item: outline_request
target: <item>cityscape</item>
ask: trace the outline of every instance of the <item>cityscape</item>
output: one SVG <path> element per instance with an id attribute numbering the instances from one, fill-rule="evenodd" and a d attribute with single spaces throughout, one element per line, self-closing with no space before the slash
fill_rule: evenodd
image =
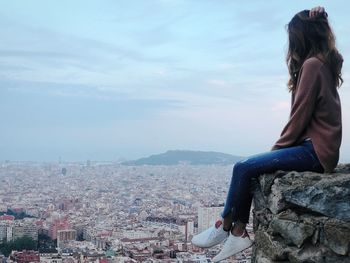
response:
<path id="1" fill-rule="evenodd" d="M 0 45 L 0 111 L 1 115 L 0 150 L 0 263 L 211 263 L 224 244 L 205 249 L 194 246 L 191 241 L 194 236 L 215 225 L 223 210 L 231 179 L 233 164 L 250 156 L 269 151 L 294 120 L 295 92 L 300 92 L 294 79 L 301 76 L 304 59 L 324 56 L 324 64 L 337 61 L 337 67 L 330 67 L 332 75 L 345 79 L 339 90 L 333 112 L 337 122 L 330 114 L 320 115 L 321 121 L 337 133 L 329 143 L 339 139 L 340 152 L 323 150 L 315 144 L 315 152 L 321 164 L 330 151 L 342 163 L 350 163 L 350 91 L 350 63 L 345 63 L 350 54 L 349 14 L 346 1 L 325 1 L 321 3 L 301 1 L 193 1 L 171 0 L 127 1 L 47 1 L 43 0 L 29 1 L 2 1 L 0 12 L 0 30 L 2 34 Z M 273 262 L 280 260 L 295 262 L 335 262 L 350 252 L 347 223 L 337 223 L 339 213 L 348 215 L 349 207 L 341 202 L 332 216 L 320 212 L 331 210 L 333 200 L 349 200 L 346 190 L 340 199 L 334 193 L 343 193 L 339 185 L 349 186 L 342 175 L 330 184 L 327 177 L 314 192 L 321 203 L 316 210 L 294 209 L 299 203 L 299 196 L 285 211 L 280 202 L 286 190 L 279 179 L 285 176 L 287 182 L 295 182 L 286 175 L 277 178 L 259 179 L 261 187 L 251 212 L 247 232 L 255 245 L 220 262 L 227 263 Z M 327 27 L 328 37 L 322 36 L 324 43 L 300 37 L 304 51 L 301 56 L 292 38 L 294 19 L 300 17 L 301 12 L 307 17 L 302 21 L 315 25 L 319 18 Z M 317 78 L 309 94 L 314 100 L 317 91 L 317 103 L 304 103 L 305 108 L 316 111 L 332 104 L 323 103 L 323 79 L 327 79 L 325 87 L 331 83 L 326 67 L 317 68 Z M 295 145 L 301 137 L 320 138 L 316 128 L 314 133 L 299 129 L 311 123 L 301 109 L 302 121 L 290 130 L 293 138 L 287 146 Z M 329 228 L 328 221 L 338 224 L 337 228 Z M 301 176 L 301 190 L 308 178 Z M 265 204 L 260 213 L 258 200 Z M 295 60 L 299 63 L 295 68 L 290 62 Z M 320 176 L 311 174 L 312 181 Z"/>
<path id="2" fill-rule="evenodd" d="M 0 249 L 0 262 L 37 262 L 58 263 L 99 262 L 103 263 L 120 262 L 211 262 L 211 258 L 219 252 L 222 244 L 209 249 L 201 249 L 192 245 L 190 241 L 193 235 L 209 227 L 220 217 L 231 177 L 232 165 L 190 165 L 185 163 L 176 165 L 155 165 L 129 166 L 111 162 L 97 162 L 87 161 L 83 163 L 54 162 L 48 163 L 24 162 L 12 162 L 8 161 L 0 163 Z M 251 248 L 222 262 L 248 263 L 251 257 Z M 32 248 L 4 250 L 7 244 L 23 243 L 25 238 L 32 242 Z M 255 239 L 250 223 L 248 229 L 251 239 Z"/>

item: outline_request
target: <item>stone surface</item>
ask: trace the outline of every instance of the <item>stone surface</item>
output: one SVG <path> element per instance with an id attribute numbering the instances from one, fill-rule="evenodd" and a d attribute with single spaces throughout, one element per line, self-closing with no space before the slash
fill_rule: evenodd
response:
<path id="1" fill-rule="evenodd" d="M 268 196 L 269 195 L 271 191 L 271 187 L 274 183 L 274 180 L 283 176 L 284 174 L 285 176 L 285 172 L 281 171 L 278 171 L 272 175 L 263 175 L 259 177 L 259 183 L 261 187 L 262 192 L 264 196 Z"/>
<path id="2" fill-rule="evenodd" d="M 267 198 L 268 202 L 268 207 L 272 213 L 277 214 L 281 211 L 287 209 L 287 205 L 285 202 L 283 195 L 283 191 L 280 190 L 286 188 L 282 185 L 281 184 L 280 179 L 277 179 L 275 183 L 271 187 L 271 192 Z"/>
<path id="3" fill-rule="evenodd" d="M 339 220 L 334 219 L 330 219 L 325 223 L 324 228 L 324 243 L 330 247 L 335 253 L 342 255 L 346 255 L 349 253 L 350 239 L 350 223 L 345 223 Z"/>
<path id="4" fill-rule="evenodd" d="M 334 174 L 322 176 L 311 174 L 306 175 L 312 181 L 301 180 L 302 184 L 299 185 L 286 190 L 283 194 L 285 201 L 290 203 L 330 217 L 341 219 L 346 221 L 350 221 L 349 203 L 350 201 L 350 174 Z"/>
<path id="5" fill-rule="evenodd" d="M 288 256 L 289 262 L 295 263 L 300 262 L 320 263 L 325 263 L 324 259 L 325 249 L 321 247 L 310 246 L 299 250 L 292 251 Z"/>
<path id="6" fill-rule="evenodd" d="M 287 263 L 289 262 L 288 260 L 284 261 L 274 261 L 264 255 L 262 251 L 260 249 L 258 253 L 256 256 L 256 258 L 255 263 L 278 263 L 276 262 L 280 263 L 283 262 Z"/>
<path id="7" fill-rule="evenodd" d="M 295 263 L 305 262 L 310 263 L 350 263 L 350 257 L 346 257 L 340 256 L 336 254 L 331 251 L 325 246 L 321 245 L 316 247 L 317 246 L 308 246 L 310 245 L 303 247 L 302 249 L 296 250 L 291 251 L 288 255 L 288 262 Z"/>
<path id="8" fill-rule="evenodd" d="M 315 226 L 310 225 L 295 221 L 281 219 L 275 218 L 270 222 L 270 226 L 274 231 L 278 233 L 284 238 L 285 238 L 288 243 L 292 243 L 298 247 L 300 248 L 303 244 L 305 239 L 312 236 L 315 230 Z"/>
<path id="9" fill-rule="evenodd" d="M 263 251 L 271 260 L 280 261 L 287 260 L 287 256 L 289 251 L 287 244 L 280 238 L 276 238 L 270 235 L 266 232 L 261 231 L 257 231 L 255 234 L 255 240 L 259 240 L 260 241 L 255 243 L 257 247 L 258 245 L 259 251 Z"/>
<path id="10" fill-rule="evenodd" d="M 255 237 L 255 244 L 252 263 L 293 262 L 315 262 L 319 263 L 350 262 L 350 164 L 337 166 L 336 173 L 330 174 L 321 174 L 309 172 L 300 173 L 294 172 L 279 172 L 269 175 L 263 175 L 253 182 L 254 200 L 254 209 L 253 213 Z"/>

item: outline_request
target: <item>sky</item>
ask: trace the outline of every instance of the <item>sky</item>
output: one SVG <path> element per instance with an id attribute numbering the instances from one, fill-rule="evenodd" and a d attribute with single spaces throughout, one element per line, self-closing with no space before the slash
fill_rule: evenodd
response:
<path id="1" fill-rule="evenodd" d="M 337 46 L 344 58 L 343 72 L 344 84 L 339 90 L 342 102 L 343 136 L 341 151 L 341 161 L 350 163 L 350 66 L 348 60 L 350 56 L 350 23 L 346 1 L 299 1 L 159 0 L 118 1 L 110 0 L 88 1 L 0 0 L 0 122 L 0 160 L 27 161 L 54 161 L 60 159 L 66 161 L 134 159 L 175 149 L 215 151 L 247 156 L 271 150 L 288 119 L 290 107 L 290 94 L 287 89 L 288 72 L 285 62 L 287 43 L 286 25 L 297 12 L 320 5 L 325 7 L 337 39 Z"/>

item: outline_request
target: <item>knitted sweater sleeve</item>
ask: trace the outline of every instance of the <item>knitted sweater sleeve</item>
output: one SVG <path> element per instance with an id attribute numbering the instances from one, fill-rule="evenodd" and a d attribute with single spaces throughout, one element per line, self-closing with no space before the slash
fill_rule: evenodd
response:
<path id="1" fill-rule="evenodd" d="M 292 103 L 290 117 L 281 134 L 280 137 L 272 148 L 272 150 L 276 150 L 282 148 L 293 146 L 300 138 L 303 134 L 309 124 L 316 106 L 317 100 L 317 96 L 319 91 L 320 83 L 319 68 L 315 62 L 307 60 L 304 63 L 300 71 L 299 79 L 297 85 Z"/>

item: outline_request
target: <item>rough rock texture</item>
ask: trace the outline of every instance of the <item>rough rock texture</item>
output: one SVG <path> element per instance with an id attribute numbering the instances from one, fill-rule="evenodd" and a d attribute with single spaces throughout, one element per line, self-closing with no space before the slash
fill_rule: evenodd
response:
<path id="1" fill-rule="evenodd" d="M 307 172 L 302 173 L 292 172 L 276 172 L 275 174 L 263 175 L 253 182 L 254 190 L 254 220 L 255 242 L 252 263 L 294 262 L 315 263 L 334 263 L 339 262 L 350 263 L 350 163 L 337 166 L 335 173 L 329 174 L 322 174 Z"/>

